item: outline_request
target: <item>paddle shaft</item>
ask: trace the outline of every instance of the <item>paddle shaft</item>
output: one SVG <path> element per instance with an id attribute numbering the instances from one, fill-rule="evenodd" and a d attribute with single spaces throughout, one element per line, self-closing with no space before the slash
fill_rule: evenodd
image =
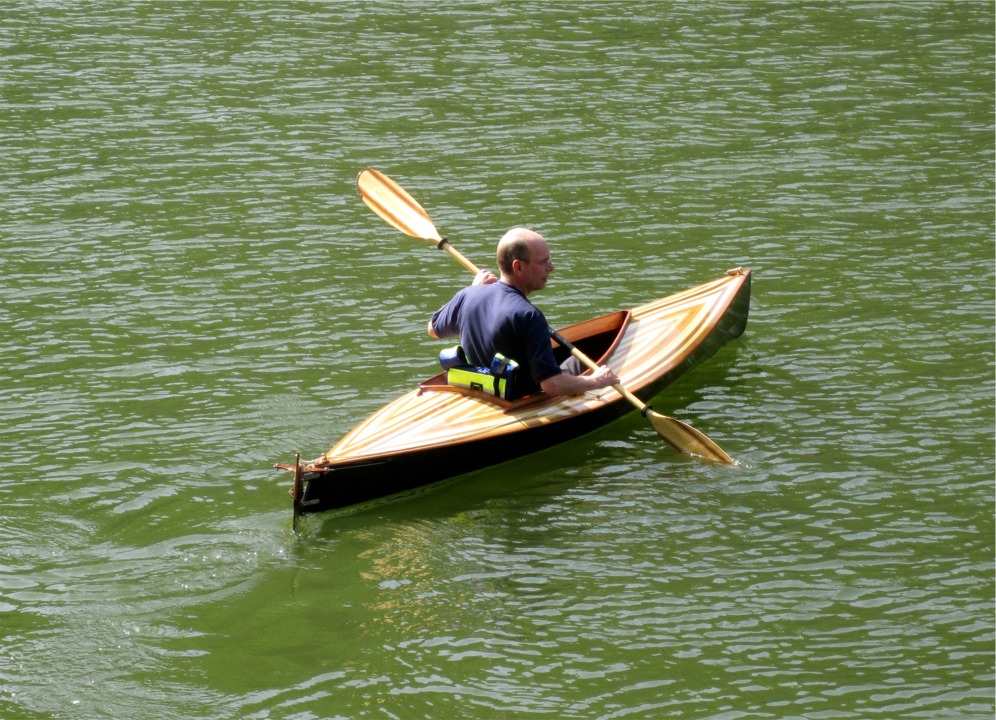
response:
<path id="1" fill-rule="evenodd" d="M 449 243 L 445 237 L 437 245 L 438 249 L 445 251 L 466 269 L 476 276 L 481 270 Z"/>

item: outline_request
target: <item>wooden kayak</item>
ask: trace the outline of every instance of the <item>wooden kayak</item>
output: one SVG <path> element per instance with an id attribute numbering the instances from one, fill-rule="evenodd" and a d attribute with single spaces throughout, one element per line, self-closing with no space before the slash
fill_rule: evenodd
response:
<path id="1" fill-rule="evenodd" d="M 294 497 L 295 515 L 339 508 L 392 495 L 520 457 L 581 436 L 633 410 L 633 406 L 612 387 L 573 396 L 536 395 L 509 402 L 483 392 L 448 385 L 442 372 L 376 411 L 347 434 L 328 451 L 313 461 L 274 467 L 295 472 Z M 591 357 L 615 370 L 624 386 L 645 402 L 745 330 L 748 318 L 751 271 L 738 268 L 716 280 L 628 310 L 620 310 L 560 329 L 560 334 Z M 554 343 L 558 360 L 566 359 L 568 352 Z"/>

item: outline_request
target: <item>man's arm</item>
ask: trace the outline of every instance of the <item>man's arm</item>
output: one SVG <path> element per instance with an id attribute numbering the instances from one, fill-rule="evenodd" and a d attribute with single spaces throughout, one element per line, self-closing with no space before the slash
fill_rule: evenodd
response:
<path id="1" fill-rule="evenodd" d="M 481 269 L 475 276 L 471 284 L 472 285 L 491 284 L 497 282 L 498 279 L 491 270 L 485 269 Z M 440 339 L 440 335 L 438 335 L 433 325 L 432 319 L 429 320 L 427 331 L 429 336 L 436 339 Z"/>
<path id="2" fill-rule="evenodd" d="M 560 373 L 540 382 L 540 386 L 547 395 L 573 395 L 610 386 L 620 382 L 618 376 L 606 366 L 602 366 L 597 371 L 590 375 L 573 375 L 566 373 Z"/>

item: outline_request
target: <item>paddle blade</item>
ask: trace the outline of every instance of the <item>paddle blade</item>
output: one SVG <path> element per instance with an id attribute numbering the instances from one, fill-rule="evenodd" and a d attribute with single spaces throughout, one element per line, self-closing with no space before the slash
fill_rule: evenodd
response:
<path id="1" fill-rule="evenodd" d="M 373 168 L 367 168 L 360 172 L 357 178 L 357 188 L 365 204 L 386 222 L 409 236 L 438 243 L 442 239 L 430 217 L 418 202 L 406 191 L 390 178 Z"/>
<path id="2" fill-rule="evenodd" d="M 717 444 L 700 431 L 684 422 L 674 418 L 660 414 L 648 409 L 646 414 L 660 437 L 677 451 L 722 464 L 735 464 L 734 460 Z"/>

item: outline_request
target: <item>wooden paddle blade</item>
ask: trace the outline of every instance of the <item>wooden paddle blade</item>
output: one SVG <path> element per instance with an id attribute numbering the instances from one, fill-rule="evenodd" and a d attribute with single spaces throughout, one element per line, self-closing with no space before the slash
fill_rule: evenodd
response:
<path id="1" fill-rule="evenodd" d="M 645 414 L 649 419 L 660 437 L 677 451 L 722 464 L 735 464 L 734 460 L 717 444 L 700 431 L 684 422 L 674 418 L 660 414 L 648 409 Z"/>
<path id="2" fill-rule="evenodd" d="M 419 203 L 406 191 L 390 178 L 373 168 L 367 168 L 360 172 L 357 178 L 357 188 L 365 204 L 386 222 L 409 236 L 438 243 L 442 240 L 432 220 Z"/>

